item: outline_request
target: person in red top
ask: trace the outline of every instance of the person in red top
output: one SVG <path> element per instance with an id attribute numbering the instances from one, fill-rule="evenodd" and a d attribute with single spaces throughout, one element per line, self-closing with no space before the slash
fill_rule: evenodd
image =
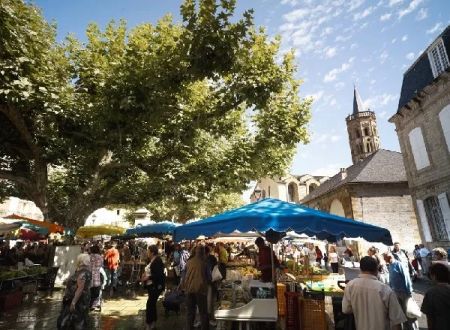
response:
<path id="1" fill-rule="evenodd" d="M 276 268 L 278 268 L 280 264 L 278 260 L 273 251 L 271 251 L 270 247 L 265 245 L 264 238 L 259 237 L 254 241 L 259 250 L 258 255 L 257 266 L 261 273 L 261 282 L 272 282 L 272 272 L 271 257 L 271 253 L 273 254 L 274 266 Z"/>
<path id="2" fill-rule="evenodd" d="M 119 264 L 120 255 L 118 250 L 116 249 L 115 245 L 109 245 L 109 248 L 106 250 L 104 258 L 106 263 L 106 266 L 110 273 L 110 281 L 111 289 L 110 293 L 111 293 L 117 289 L 117 272 Z"/>

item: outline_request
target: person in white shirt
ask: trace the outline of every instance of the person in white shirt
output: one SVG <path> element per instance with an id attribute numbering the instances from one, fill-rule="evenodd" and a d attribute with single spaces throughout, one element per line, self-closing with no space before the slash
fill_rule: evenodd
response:
<path id="1" fill-rule="evenodd" d="M 339 260 L 338 255 L 336 252 L 336 248 L 333 246 L 331 246 L 328 255 L 328 260 L 332 269 L 333 274 L 334 273 L 338 273 L 339 264 Z"/>
<path id="2" fill-rule="evenodd" d="M 421 258 L 420 259 L 420 265 L 422 269 L 422 275 L 427 275 L 430 264 L 429 255 L 430 255 L 430 251 L 422 244 L 420 244 L 420 248 L 419 253 Z"/>
<path id="3" fill-rule="evenodd" d="M 353 314 L 355 319 L 356 329 L 359 330 L 391 330 L 389 329 L 401 330 L 401 326 L 407 319 L 399 303 L 396 295 L 390 287 L 377 279 L 378 269 L 378 264 L 374 258 L 368 256 L 361 258 L 360 265 L 361 273 L 358 278 L 354 279 L 348 283 L 345 289 L 342 304 L 342 311 L 346 314 Z"/>

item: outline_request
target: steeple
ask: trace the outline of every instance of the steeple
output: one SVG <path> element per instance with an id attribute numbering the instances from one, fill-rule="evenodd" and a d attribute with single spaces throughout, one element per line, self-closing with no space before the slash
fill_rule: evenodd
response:
<path id="1" fill-rule="evenodd" d="M 354 87 L 353 110 L 353 114 L 347 116 L 346 121 L 353 164 L 355 164 L 378 150 L 380 145 L 377 129 L 376 117 L 374 112 L 369 110 L 364 110 L 361 98 L 355 86 Z"/>
<path id="2" fill-rule="evenodd" d="M 359 112 L 364 112 L 363 103 L 359 94 L 357 90 L 355 84 L 354 87 L 354 91 L 353 108 L 353 114 L 355 115 Z"/>

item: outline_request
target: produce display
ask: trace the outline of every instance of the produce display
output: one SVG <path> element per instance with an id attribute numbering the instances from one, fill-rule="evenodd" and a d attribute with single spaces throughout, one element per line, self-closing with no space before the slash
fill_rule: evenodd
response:
<path id="1" fill-rule="evenodd" d="M 286 263 L 290 273 L 297 275 L 326 275 L 330 274 L 330 272 L 323 268 L 322 268 L 315 266 L 308 266 L 300 264 L 298 264 L 293 260 L 288 260 Z"/>
<path id="2" fill-rule="evenodd" d="M 9 270 L 1 271 L 0 274 L 0 281 L 8 280 L 16 278 L 24 277 L 28 276 L 39 275 L 47 273 L 47 268 L 42 266 L 36 266 L 29 268 L 25 268 L 21 270 Z"/>

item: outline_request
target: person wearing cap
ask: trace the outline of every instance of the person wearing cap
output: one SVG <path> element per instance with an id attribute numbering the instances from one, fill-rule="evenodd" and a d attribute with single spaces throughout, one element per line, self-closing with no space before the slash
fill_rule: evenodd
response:
<path id="1" fill-rule="evenodd" d="M 271 255 L 273 255 L 274 267 L 278 268 L 280 264 L 274 252 L 270 248 L 270 247 L 266 245 L 262 237 L 258 237 L 255 241 L 255 244 L 258 248 L 257 268 L 261 271 L 261 282 L 270 282 L 273 280 L 272 275 L 272 268 Z"/>

